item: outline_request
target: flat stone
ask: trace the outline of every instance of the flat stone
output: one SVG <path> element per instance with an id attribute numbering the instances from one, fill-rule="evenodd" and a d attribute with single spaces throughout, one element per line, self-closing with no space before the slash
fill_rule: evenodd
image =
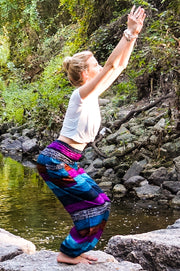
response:
<path id="1" fill-rule="evenodd" d="M 34 139 L 29 139 L 22 143 L 22 149 L 24 153 L 31 152 L 32 152 L 38 149 L 37 140 L 36 138 L 32 138 Z"/>
<path id="2" fill-rule="evenodd" d="M 166 229 L 157 230 L 146 233 L 131 235 L 122 236 L 124 235 L 118 235 L 113 237 L 109 240 L 108 245 L 105 251 L 118 259 L 132 261 L 130 262 L 138 263 L 145 269 L 152 271 L 156 270 L 161 271 L 169 270 L 178 271 L 180 270 L 180 219 L 175 222 L 174 226 L 169 227 Z"/>
<path id="3" fill-rule="evenodd" d="M 146 179 L 144 177 L 137 175 L 139 176 L 133 176 L 129 178 L 129 179 L 124 182 L 125 187 L 127 187 L 129 189 L 133 188 L 135 186 L 139 186 L 140 183 Z"/>
<path id="4" fill-rule="evenodd" d="M 93 264 L 84 264 L 70 265 L 61 263 L 57 263 L 57 260 L 56 260 L 58 253 L 50 251 L 43 250 L 32 255 L 25 254 L 18 256 L 11 260 L 5 261 L 7 262 L 0 263 L 0 270 L 7 271 L 33 271 L 31 270 L 40 271 L 103 271 L 128 271 L 126 270 L 133 271 L 139 271 L 143 269 L 139 264 L 135 264 L 127 261 L 123 261 L 119 263 L 114 257 L 101 251 L 95 251 L 87 252 L 98 258 L 98 261 Z"/>
<path id="5" fill-rule="evenodd" d="M 175 181 L 167 181 L 163 183 L 163 188 L 164 188 L 170 191 L 175 194 L 179 192 L 177 191 L 180 191 L 180 182 L 178 181 L 173 182 Z"/>
<path id="6" fill-rule="evenodd" d="M 130 178 L 134 176 L 136 176 L 140 174 L 140 173 L 143 169 L 143 165 L 139 162 L 137 162 L 135 161 L 127 171 L 125 175 L 123 176 L 123 180 L 126 181 Z"/>
<path id="7" fill-rule="evenodd" d="M 117 198 L 115 199 L 119 198 L 124 197 L 127 191 L 127 190 L 124 185 L 120 184 L 116 184 L 113 189 L 114 198 Z"/>
<path id="8" fill-rule="evenodd" d="M 138 197 L 138 198 L 143 199 L 150 199 L 156 197 L 160 195 L 160 187 L 158 186 L 146 184 L 147 185 L 145 185 L 141 187 L 134 187 L 133 189 L 136 193 Z"/>
<path id="9" fill-rule="evenodd" d="M 14 235 L 9 232 L 5 230 L 0 228 L 0 247 L 5 245 L 9 245 L 18 247 L 20 249 L 24 252 L 30 254 L 31 254 L 35 253 L 36 249 L 35 245 L 33 243 L 18 236 Z"/>
<path id="10" fill-rule="evenodd" d="M 176 195 L 172 200 L 171 203 L 172 207 L 177 208 L 175 209 L 180 209 L 180 195 Z"/>
<path id="11" fill-rule="evenodd" d="M 11 245 L 6 244 L 2 244 L 1 242 L 0 247 L 0 262 L 2 262 L 13 258 L 23 253 L 23 252 L 19 247 Z"/>

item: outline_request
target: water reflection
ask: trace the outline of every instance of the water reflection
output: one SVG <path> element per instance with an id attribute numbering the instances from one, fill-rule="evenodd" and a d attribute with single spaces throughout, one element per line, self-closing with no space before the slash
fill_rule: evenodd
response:
<path id="1" fill-rule="evenodd" d="M 37 249 L 51 249 L 55 251 L 58 251 L 60 243 L 66 236 L 72 226 L 72 222 L 68 213 L 64 210 L 62 206 L 51 191 L 44 183 L 44 182 L 39 176 L 34 168 L 27 167 L 8 157 L 4 158 L 0 153 L 0 227 L 22 237 L 31 241 L 36 245 Z M 112 204 L 112 209 L 110 218 L 102 238 L 98 245 L 98 249 L 103 249 L 110 237 L 117 234 L 129 234 L 140 233 L 167 227 L 167 225 L 173 224 L 178 217 L 178 212 L 166 209 L 156 208 L 149 206 L 149 208 L 144 209 L 126 201 L 125 203 L 117 204 Z"/>

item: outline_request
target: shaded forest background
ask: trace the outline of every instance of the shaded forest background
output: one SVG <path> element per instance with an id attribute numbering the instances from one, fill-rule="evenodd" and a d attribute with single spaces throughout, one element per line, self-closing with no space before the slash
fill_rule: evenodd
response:
<path id="1" fill-rule="evenodd" d="M 176 106 L 180 111 L 180 60 L 179 56 L 180 50 L 180 0 L 153 0 L 145 1 L 137 0 L 133 1 L 127 0 L 52 0 L 0 0 L 0 123 L 9 122 L 20 125 L 28 122 L 42 129 L 49 127 L 49 129 L 60 128 L 72 88 L 67 80 L 62 68 L 63 57 L 85 49 L 91 50 L 102 65 L 118 42 L 126 28 L 127 16 L 133 4 L 144 7 L 147 14 L 145 25 L 136 45 L 127 68 L 106 94 L 111 96 L 115 107 L 118 107 L 125 103 L 131 103 L 144 97 L 165 95 L 172 91 L 176 93 Z"/>

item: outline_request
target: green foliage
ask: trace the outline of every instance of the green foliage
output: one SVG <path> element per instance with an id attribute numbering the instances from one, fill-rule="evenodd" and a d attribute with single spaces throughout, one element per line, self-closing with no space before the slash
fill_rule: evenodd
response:
<path id="1" fill-rule="evenodd" d="M 141 6 L 145 8 L 147 8 L 151 6 L 151 4 L 146 1 L 142 0 L 134 0 L 132 1 L 133 5 L 137 6 Z"/>
<path id="2" fill-rule="evenodd" d="M 130 81 L 125 81 L 114 85 L 112 89 L 114 94 L 115 94 L 113 98 L 113 103 L 118 106 L 128 103 L 133 102 L 137 99 L 137 88 L 135 83 L 133 82 L 135 81 L 128 80 Z"/>
<path id="3" fill-rule="evenodd" d="M 62 116 L 68 100 L 68 95 L 71 90 L 68 81 L 64 77 L 63 73 L 59 70 L 62 60 L 63 59 L 58 56 L 49 63 L 49 64 L 44 71 L 40 80 L 29 84 L 24 84 L 22 85 L 20 80 L 14 81 L 9 82 L 8 86 L 4 87 L 2 94 L 3 100 L 5 105 L 4 108 L 4 112 L 2 118 L 3 121 L 7 120 L 10 121 L 12 120 L 19 123 L 25 123 L 29 118 L 37 120 L 41 117 L 42 122 L 48 126 L 51 122 L 55 114 Z M 47 114 L 49 110 L 50 114 Z"/>
<path id="4" fill-rule="evenodd" d="M 146 84 L 147 88 L 149 88 L 149 92 L 152 91 L 150 81 L 152 77 L 153 81 L 153 89 L 157 91 L 157 89 L 166 91 L 168 88 L 175 89 L 175 83 L 177 79 L 176 70 L 178 70 L 178 63 L 177 59 L 179 54 L 177 40 L 177 28 L 178 30 L 180 25 L 179 21 L 174 19 L 174 15 L 172 11 L 168 10 L 169 11 L 164 11 L 150 18 L 146 32 L 141 34 L 140 39 L 137 43 L 144 44 L 141 47 L 137 45 L 131 57 L 130 64 L 126 69 L 126 73 L 132 80 L 135 79 L 138 83 L 140 77 L 144 78 L 144 81 L 150 80 Z M 163 82 L 165 77 L 168 84 Z"/>
<path id="5" fill-rule="evenodd" d="M 86 48 L 92 50 L 99 61 L 104 63 L 122 35 L 123 31 L 126 27 L 127 16 L 132 4 L 144 6 L 147 12 L 146 24 L 139 38 L 127 68 L 124 72 L 126 81 L 114 85 L 113 90 L 115 94 L 114 103 L 120 104 L 137 98 L 139 78 L 147 75 L 148 81 L 152 76 L 156 83 L 156 88 L 158 88 L 166 75 L 172 87 L 177 88 L 177 78 L 175 74 L 178 69 L 178 47 L 177 42 L 179 38 L 179 0 L 160 0 L 156 1 L 132 0 L 127 1 L 123 0 L 92 0 L 88 1 L 82 0 L 1 0 L 0 11 L 0 36 L 1 40 L 0 47 L 0 107 L 1 121 L 13 121 L 23 123 L 31 119 L 36 122 L 51 127 L 54 123 L 62 120 L 72 88 L 61 69 L 64 57 Z M 146 88 L 150 90 L 149 81 Z"/>
<path id="6" fill-rule="evenodd" d="M 162 0 L 162 3 L 166 3 L 169 9 L 174 10 L 172 11 L 176 13 L 175 14 L 179 15 L 180 13 L 180 1 L 178 0 L 170 0 L 172 1 L 166 0 Z"/>
<path id="7" fill-rule="evenodd" d="M 9 40 L 7 35 L 6 34 L 4 35 L 0 35 L 1 44 L 0 45 L 0 66 L 2 66 L 7 63 L 10 53 L 9 44 Z"/>
<path id="8" fill-rule="evenodd" d="M 61 118 L 63 115 L 69 99 L 69 95 L 72 91 L 72 88 L 62 72 L 59 70 L 62 63 L 62 57 L 58 56 L 53 59 L 44 71 L 40 80 L 32 85 L 33 91 L 38 93 L 37 105 L 33 108 L 32 112 L 33 118 L 37 119 L 37 116 L 42 117 L 42 122 L 50 126 L 54 116 L 58 115 Z M 48 110 L 49 114 L 47 115 Z"/>
<path id="9" fill-rule="evenodd" d="M 110 53 L 114 47 L 114 46 L 111 42 L 110 44 L 109 38 L 111 34 L 111 31 L 106 27 L 99 27 L 99 29 L 98 30 L 94 32 L 89 41 L 89 46 L 90 48 L 93 52 L 97 58 L 100 62 L 106 59 L 107 57 Z"/>

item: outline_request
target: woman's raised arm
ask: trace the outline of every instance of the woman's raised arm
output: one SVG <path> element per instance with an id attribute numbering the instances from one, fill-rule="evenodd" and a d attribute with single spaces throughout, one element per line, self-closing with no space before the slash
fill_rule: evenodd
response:
<path id="1" fill-rule="evenodd" d="M 88 81 L 82 86 L 79 89 L 82 99 L 86 98 L 89 94 L 95 91 L 99 95 L 107 89 L 117 78 L 120 74 L 126 67 L 128 63 L 131 53 L 132 53 L 135 41 L 143 26 L 143 23 L 146 16 L 144 9 L 140 7 L 135 10 L 135 6 L 134 5 L 128 17 L 127 28 L 124 32 L 123 36 L 119 42 L 110 55 L 101 71 L 93 78 L 89 81 Z"/>

